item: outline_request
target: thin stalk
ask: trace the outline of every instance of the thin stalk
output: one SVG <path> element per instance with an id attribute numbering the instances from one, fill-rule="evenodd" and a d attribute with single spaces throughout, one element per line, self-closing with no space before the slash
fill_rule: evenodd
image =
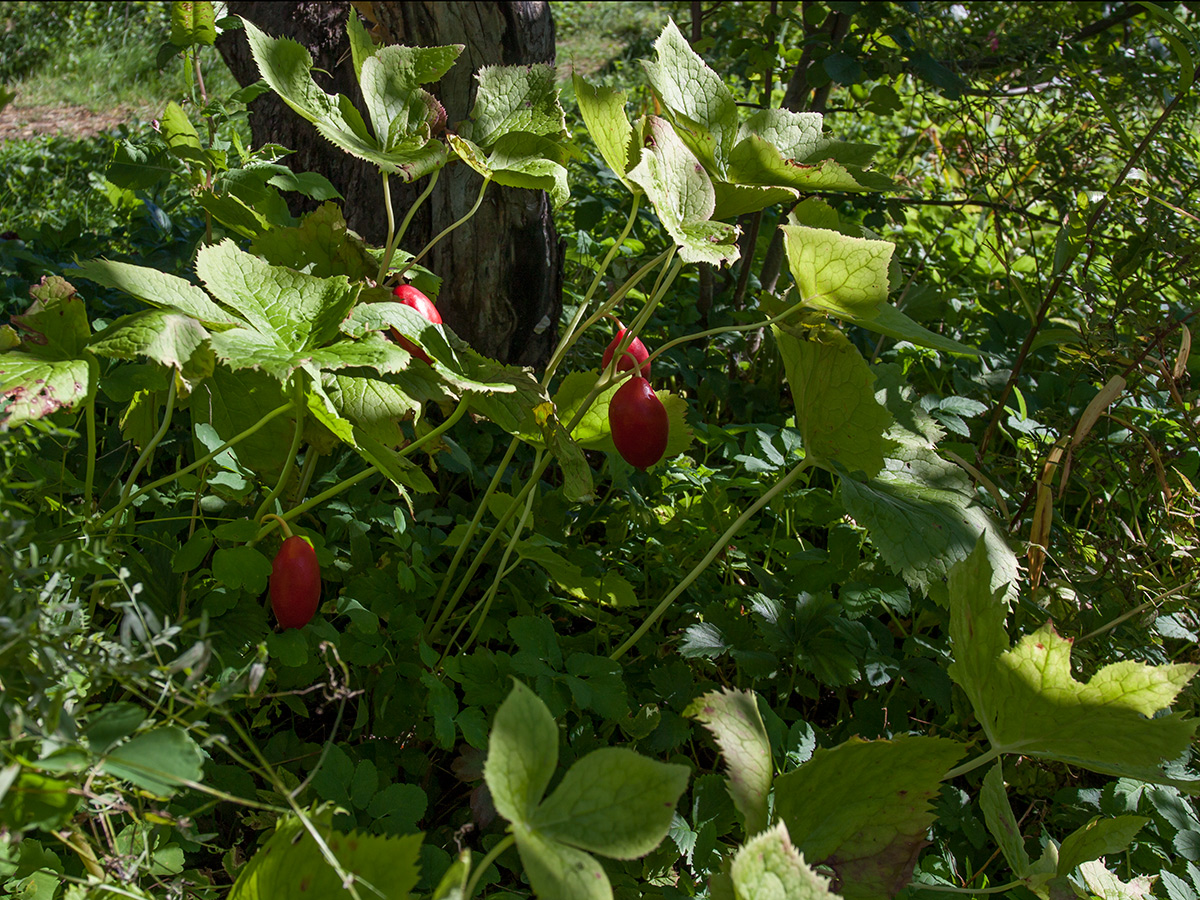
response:
<path id="1" fill-rule="evenodd" d="M 394 250 L 392 243 L 395 232 L 395 220 L 389 184 L 389 175 L 385 170 L 382 174 L 382 181 L 387 221 L 387 239 L 385 243 L 385 249 L 376 278 L 376 284 L 382 285 L 387 274 L 392 254 Z"/>
<path id="2" fill-rule="evenodd" d="M 515 836 L 509 834 L 497 843 L 478 865 L 467 884 L 463 894 L 464 900 L 470 900 L 482 875 L 493 862 L 497 858 L 515 842 Z"/>
<path id="3" fill-rule="evenodd" d="M 302 375 L 298 371 L 294 377 L 293 388 L 293 398 L 297 411 L 292 441 L 282 470 L 274 488 L 264 499 L 253 516 L 254 521 L 260 520 L 282 492 L 295 466 L 295 458 L 298 453 L 303 434 L 305 422 L 303 395 L 304 388 Z"/>
<path id="4" fill-rule="evenodd" d="M 315 470 L 321 455 L 310 445 L 306 452 L 306 458 L 301 472 L 297 489 L 295 495 L 295 500 L 298 501 L 306 494 L 315 473 Z"/>
<path id="5" fill-rule="evenodd" d="M 1197 583 L 1200 579 L 1194 579 L 1161 593 L 1128 611 L 1102 626 L 1075 640 L 1075 645 L 1112 630 L 1129 619 L 1138 615 L 1147 609 L 1157 605 L 1161 601 L 1173 595 L 1189 589 Z"/>
<path id="6" fill-rule="evenodd" d="M 522 490 L 514 497 L 507 510 L 493 529 L 482 547 L 475 557 L 444 610 L 434 625 L 430 635 L 431 641 L 439 634 L 443 626 L 452 614 L 476 572 L 482 564 L 488 552 L 495 543 L 504 528 L 513 517 L 553 458 L 547 453 L 535 466 Z"/>
<path id="7" fill-rule="evenodd" d="M 376 465 L 370 465 L 365 469 L 276 517 L 284 521 L 291 521 L 311 509 L 371 476 L 380 472 Z M 467 411 L 467 402 L 464 397 L 459 403 L 453 413 L 442 423 L 398 452 L 397 455 L 403 458 L 408 456 L 424 445 L 435 440 L 460 420 Z M 266 536 L 276 526 L 268 522 L 255 536 L 251 544 L 256 543 Z"/>
<path id="8" fill-rule="evenodd" d="M 149 457 L 165 435 L 170 425 L 174 409 L 176 397 L 176 379 L 172 377 L 169 383 L 165 410 L 162 421 L 158 430 L 145 447 L 135 463 L 119 499 L 118 506 L 128 505 L 130 495 L 137 478 L 148 461 Z M 119 522 L 119 518 L 112 524 L 107 538 L 110 542 L 116 531 Z"/>
<path id="9" fill-rule="evenodd" d="M 992 894 L 1003 893 L 1025 885 L 1025 881 L 1017 880 L 1006 884 L 985 888 L 958 887 L 951 885 L 937 885 L 917 882 L 913 882 L 909 885 L 909 889 L 957 893 L 974 895 L 979 894 Z"/>
<path id="10" fill-rule="evenodd" d="M 508 562 L 517 543 L 530 514 L 536 491 L 529 491 L 523 511 L 514 528 L 487 593 L 477 606 L 482 607 L 477 622 L 463 645 L 459 648 L 459 652 L 465 654 L 480 632 L 506 573 Z M 470 617 L 469 613 L 456 632 L 447 643 L 443 658 L 450 652 L 450 648 Z M 540 461 L 540 454 L 544 451 L 539 451 L 539 456 L 535 458 L 535 467 Z"/>
<path id="11" fill-rule="evenodd" d="M 444 229 L 437 235 L 412 259 L 408 261 L 400 271 L 401 276 L 410 268 L 417 263 L 444 237 L 468 221 L 474 216 L 482 202 L 487 187 L 491 179 L 489 175 L 484 180 L 475 203 L 464 216 Z"/>
<path id="12" fill-rule="evenodd" d="M 775 497 L 787 489 L 803 473 L 812 465 L 812 461 L 806 457 L 741 514 L 717 540 L 707 554 L 688 574 L 658 605 L 633 634 L 610 655 L 610 659 L 617 660 L 636 644 L 675 601 L 717 557 L 746 523 Z"/>
<path id="13" fill-rule="evenodd" d="M 275 418 L 291 410 L 294 404 L 290 401 L 268 413 L 251 427 L 238 434 L 217 448 L 183 469 L 150 483 L 119 503 L 111 510 L 100 517 L 98 521 L 102 523 L 111 517 L 119 515 L 127 505 L 146 493 L 173 481 L 208 463 L 234 445 L 251 436 Z"/>
<path id="14" fill-rule="evenodd" d="M 430 195 L 438 180 L 441 169 L 436 169 L 430 176 L 430 180 L 427 186 L 411 205 L 397 232 L 391 246 L 393 251 L 402 239 L 408 228 L 417 210 Z"/>
<path id="15" fill-rule="evenodd" d="M 1001 755 L 1003 751 L 995 746 L 991 746 L 987 752 L 949 771 L 943 776 L 942 781 L 949 781 L 988 763 L 997 758 Z"/>
<path id="16" fill-rule="evenodd" d="M 84 493 L 85 509 L 91 511 L 93 499 L 95 467 L 97 452 L 97 433 L 95 407 L 95 398 L 93 397 L 86 407 L 86 418 L 88 445 L 87 454 Z"/>
<path id="17" fill-rule="evenodd" d="M 426 617 L 425 633 L 429 632 L 431 623 L 440 609 L 454 573 L 466 552 L 487 508 L 487 501 L 496 491 L 520 441 L 518 438 L 513 438 L 492 479 L 483 495 L 478 501 L 475 515 L 469 524 L 464 538 L 460 543 L 445 574 L 431 610 Z"/>
<path id="18" fill-rule="evenodd" d="M 573 343 L 573 338 L 592 298 L 602 282 L 602 278 L 635 224 L 640 202 L 640 194 L 634 194 L 632 207 L 624 228 L 603 259 L 569 326 L 564 333 L 553 354 L 542 381 L 543 386 L 548 385 L 551 377 L 568 349 Z M 648 269 L 649 265 L 654 265 L 657 260 L 647 265 L 644 269 Z"/>

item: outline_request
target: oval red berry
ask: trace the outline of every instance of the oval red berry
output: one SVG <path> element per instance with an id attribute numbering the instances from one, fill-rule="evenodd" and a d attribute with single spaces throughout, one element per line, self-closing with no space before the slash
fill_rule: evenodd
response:
<path id="1" fill-rule="evenodd" d="M 651 365 L 647 361 L 649 354 L 641 339 L 635 337 L 623 353 L 616 366 L 616 372 L 626 371 L 635 367 L 634 358 L 641 365 L 640 375 L 645 378 L 649 378 L 651 374 Z M 602 358 L 602 368 L 607 368 L 616 350 L 626 335 L 626 330 L 622 327 L 606 349 Z"/>
<path id="2" fill-rule="evenodd" d="M 319 605 L 321 586 L 320 570 L 315 551 L 311 545 L 300 536 L 291 536 L 284 541 L 273 561 L 269 589 L 272 609 L 281 627 L 285 629 L 303 627 L 313 618 Z"/>
<path id="3" fill-rule="evenodd" d="M 433 302 L 419 290 L 410 284 L 399 284 L 393 290 L 393 294 L 399 302 L 414 309 L 422 315 L 425 319 L 433 324 L 442 324 L 443 320 Z M 415 357 L 427 364 L 431 363 L 430 357 L 414 343 L 392 328 L 392 334 L 398 344 Z"/>
<path id="4" fill-rule="evenodd" d="M 669 432 L 669 419 L 665 408 L 646 379 L 635 376 L 619 387 L 610 403 L 608 413 L 611 434 L 615 445 L 622 458 L 643 471 L 661 460 L 666 450 Z"/>

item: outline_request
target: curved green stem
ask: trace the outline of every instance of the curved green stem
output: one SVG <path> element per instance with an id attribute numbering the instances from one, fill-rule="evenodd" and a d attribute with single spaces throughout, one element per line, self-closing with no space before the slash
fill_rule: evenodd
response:
<path id="1" fill-rule="evenodd" d="M 251 436 L 275 418 L 293 409 L 293 402 L 289 402 L 268 413 L 252 426 L 241 432 L 217 448 L 181 470 L 152 482 L 121 501 L 109 511 L 100 516 L 97 521 L 101 524 L 111 517 L 119 516 L 126 506 L 146 493 L 173 481 L 207 464 L 234 445 Z"/>
<path id="2" fill-rule="evenodd" d="M 916 882 L 909 883 L 909 889 L 956 893 L 976 895 L 981 894 L 994 894 L 1006 892 L 1022 886 L 1027 886 L 1023 880 L 1016 880 L 1006 884 L 985 888 L 958 887 L 953 885 L 938 885 Z"/>
<path id="3" fill-rule="evenodd" d="M 295 458 L 299 451 L 305 424 L 304 383 L 302 374 L 297 370 L 293 383 L 293 401 L 297 410 L 292 441 L 282 470 L 275 486 L 262 502 L 253 516 L 253 520 L 258 521 L 269 509 L 282 492 L 295 466 Z"/>
<path id="4" fill-rule="evenodd" d="M 632 207 L 624 228 L 603 259 L 571 322 L 562 336 L 552 356 L 542 380 L 543 386 L 548 385 L 551 377 L 567 351 L 574 342 L 574 336 L 593 296 L 602 282 L 602 278 L 634 226 L 640 203 L 641 194 L 634 194 Z"/>
<path id="5" fill-rule="evenodd" d="M 986 764 L 999 757 L 1003 751 L 995 746 L 991 746 L 988 751 L 973 759 L 949 771 L 943 776 L 942 781 L 949 781 L 966 773 Z"/>
<path id="6" fill-rule="evenodd" d="M 172 377 L 169 383 L 165 410 L 162 421 L 158 430 L 144 448 L 138 459 L 135 463 L 124 487 L 117 506 L 124 508 L 130 501 L 130 495 L 137 478 L 148 461 L 150 456 L 165 435 L 170 425 L 174 409 L 176 397 L 176 379 Z M 110 542 L 115 533 L 120 520 L 118 517 L 112 524 L 107 538 Z"/>
<path id="7" fill-rule="evenodd" d="M 529 518 L 536 491 L 529 491 L 523 511 L 516 523 L 487 593 L 475 607 L 481 609 L 478 620 L 463 645 L 459 648 L 459 652 L 465 654 L 480 632 L 508 568 L 508 562 L 518 542 L 525 523 Z M 443 658 L 447 655 L 462 629 L 471 618 L 469 613 L 449 641 L 443 654 Z M 535 460 L 535 469 L 540 462 L 543 451 L 539 450 Z"/>
<path id="8" fill-rule="evenodd" d="M 487 502 L 499 486 L 516 449 L 520 442 L 520 438 L 513 438 L 507 450 L 482 497 L 478 500 L 476 511 L 461 542 L 458 547 L 444 576 L 436 598 L 426 618 L 424 633 L 429 636 L 431 625 L 440 609 L 445 597 L 452 578 L 478 528 L 487 507 Z"/>
<path id="9" fill-rule="evenodd" d="M 93 396 L 86 406 L 87 437 L 88 441 L 84 493 L 85 509 L 90 513 L 93 499 L 97 441 L 95 405 L 95 397 Z"/>
<path id="10" fill-rule="evenodd" d="M 435 623 L 430 634 L 431 640 L 439 634 L 443 626 L 452 614 L 476 572 L 482 564 L 488 552 L 498 539 L 504 528 L 513 517 L 548 466 L 552 457 L 547 453 L 535 466 L 521 491 L 514 497 L 507 510 L 493 529 L 465 573 L 445 609 Z"/>
<path id="11" fill-rule="evenodd" d="M 300 476 L 294 499 L 298 501 L 306 494 L 315 473 L 316 467 L 320 458 L 320 454 L 310 445 L 306 452 L 306 458 Z"/>
<path id="12" fill-rule="evenodd" d="M 379 473 L 378 466 L 370 465 L 365 469 L 291 509 L 277 518 L 286 521 L 290 521 L 371 476 Z M 398 457 L 407 457 L 424 445 L 433 441 L 459 421 L 467 411 L 467 402 L 464 397 L 450 416 L 442 423 L 398 452 Z M 257 533 L 251 543 L 256 543 L 268 534 L 274 526 L 267 524 Z"/>
<path id="13" fill-rule="evenodd" d="M 658 605 L 631 636 L 609 656 L 615 661 L 636 644 L 673 603 L 717 557 L 727 547 L 729 542 L 747 522 L 773 499 L 788 488 L 813 462 L 807 458 L 800 462 L 740 515 L 717 540 L 707 554 L 688 574 Z"/>
<path id="14" fill-rule="evenodd" d="M 431 193 L 438 180 L 441 169 L 436 169 L 430 176 L 429 183 L 419 196 L 413 202 L 401 223 L 392 242 L 391 247 L 392 253 L 399 244 L 407 230 L 415 213 Z"/>
<path id="15" fill-rule="evenodd" d="M 389 183 L 389 175 L 385 170 L 382 174 L 382 181 L 387 221 L 387 238 L 385 244 L 385 248 L 376 279 L 376 284 L 382 285 L 387 274 L 391 258 L 394 251 L 393 239 L 395 234 L 395 221 Z"/>
<path id="16" fill-rule="evenodd" d="M 509 834 L 496 844 L 488 854 L 479 863 L 467 884 L 463 894 L 464 900 L 470 900 L 482 875 L 495 860 L 515 842 L 515 837 Z"/>
<path id="17" fill-rule="evenodd" d="M 490 177 L 485 177 L 477 198 L 470 210 L 461 218 L 445 228 L 438 234 L 412 259 L 408 261 L 400 271 L 401 276 L 410 268 L 417 263 L 444 237 L 468 221 L 474 216 L 482 202 L 487 187 L 491 180 Z"/>

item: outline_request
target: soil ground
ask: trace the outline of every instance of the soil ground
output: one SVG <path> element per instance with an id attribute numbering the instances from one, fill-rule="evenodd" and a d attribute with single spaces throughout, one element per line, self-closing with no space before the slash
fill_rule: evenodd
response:
<path id="1" fill-rule="evenodd" d="M 62 134 L 75 137 L 86 137 L 110 129 L 134 116 L 134 110 L 124 108 L 98 113 L 80 106 L 15 107 L 11 105 L 0 111 L 0 141 L 10 139 L 23 140 L 46 134 Z"/>

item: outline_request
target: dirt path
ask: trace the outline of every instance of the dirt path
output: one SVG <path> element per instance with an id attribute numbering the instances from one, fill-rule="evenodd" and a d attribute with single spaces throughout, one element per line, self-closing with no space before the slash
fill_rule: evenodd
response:
<path id="1" fill-rule="evenodd" d="M 9 106 L 0 111 L 0 141 L 11 139 L 22 140 L 45 134 L 62 134 L 77 137 L 87 137 L 112 128 L 121 123 L 129 120 L 134 114 L 133 109 L 121 108 L 101 113 L 96 113 L 80 106 L 57 106 L 19 107 Z"/>

